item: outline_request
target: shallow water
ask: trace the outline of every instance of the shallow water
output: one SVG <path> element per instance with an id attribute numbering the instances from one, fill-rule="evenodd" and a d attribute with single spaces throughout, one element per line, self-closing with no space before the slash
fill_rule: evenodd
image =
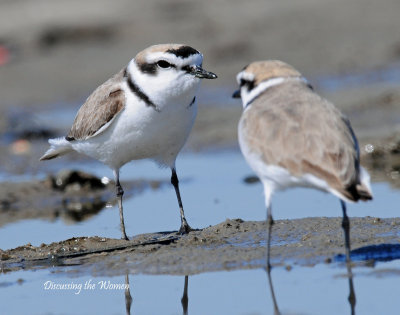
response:
<path id="1" fill-rule="evenodd" d="M 108 282 L 124 286 L 126 277 L 95 277 L 91 276 L 73 277 L 60 273 L 55 268 L 48 270 L 15 272 L 10 274 L 2 275 L 0 283 L 0 292 L 7 302 L 2 304 L 2 314 L 126 314 L 125 289 L 109 288 Z M 261 269 L 210 273 L 188 276 L 188 314 L 272 314 L 273 310 L 265 272 Z M 274 287 L 280 309 L 285 314 L 350 314 L 350 307 L 347 301 L 348 291 L 347 281 L 344 277 L 344 269 L 335 265 L 319 265 L 312 268 L 298 266 L 290 271 L 280 268 L 274 269 L 272 273 Z M 398 289 L 399 261 L 380 263 L 374 268 L 355 268 L 354 273 L 355 290 L 357 299 L 356 310 L 357 314 L 398 314 L 400 302 L 397 296 Z M 130 294 L 133 300 L 130 309 L 132 314 L 183 314 L 181 300 L 184 290 L 185 276 L 163 276 L 129 275 Z M 73 289 L 48 289 L 50 281 L 56 284 L 82 285 Z M 90 283 L 93 289 L 85 288 L 85 283 Z M 106 284 L 102 288 L 101 281 Z"/>
<path id="2" fill-rule="evenodd" d="M 368 69 L 361 71 L 353 73 L 347 73 L 339 75 L 321 76 L 317 78 L 313 78 L 312 82 L 317 82 L 317 87 L 330 92 L 351 88 L 363 87 L 371 85 L 382 85 L 382 84 L 398 86 L 400 79 L 400 63 L 396 62 L 388 65 L 384 67 L 373 69 Z"/>

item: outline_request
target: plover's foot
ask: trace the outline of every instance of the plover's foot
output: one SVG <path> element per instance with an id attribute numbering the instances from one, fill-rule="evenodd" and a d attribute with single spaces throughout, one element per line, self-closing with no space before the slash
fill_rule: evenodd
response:
<path id="1" fill-rule="evenodd" d="M 187 234 L 192 231 L 194 230 L 186 223 L 187 224 L 182 224 L 179 230 L 179 233 L 183 235 L 186 234 Z"/>

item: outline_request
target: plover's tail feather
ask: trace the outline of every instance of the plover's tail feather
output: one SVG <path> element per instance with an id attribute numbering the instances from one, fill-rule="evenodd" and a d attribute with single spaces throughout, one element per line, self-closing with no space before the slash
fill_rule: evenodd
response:
<path id="1" fill-rule="evenodd" d="M 370 184 L 370 177 L 368 173 L 364 168 L 360 166 L 359 178 L 356 183 L 355 181 L 349 186 L 337 191 L 330 191 L 344 201 L 349 202 L 356 202 L 360 200 L 365 201 L 373 199 L 372 190 Z"/>
<path id="2" fill-rule="evenodd" d="M 370 177 L 368 173 L 364 168 L 360 166 L 360 182 L 356 187 L 357 192 L 359 196 L 359 199 L 364 201 L 373 199 L 371 186 L 370 185 Z"/>
<path id="3" fill-rule="evenodd" d="M 52 159 L 70 152 L 73 150 L 69 141 L 68 141 L 64 138 L 56 138 L 54 139 L 49 139 L 50 148 L 40 159 L 40 161 Z"/>

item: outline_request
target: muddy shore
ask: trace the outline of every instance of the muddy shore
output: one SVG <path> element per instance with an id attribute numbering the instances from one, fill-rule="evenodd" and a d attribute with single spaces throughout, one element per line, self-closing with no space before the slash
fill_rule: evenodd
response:
<path id="1" fill-rule="evenodd" d="M 138 235 L 129 241 L 94 237 L 82 237 L 36 247 L 29 244 L 10 250 L 0 252 L 1 261 L 0 266 L 3 272 L 27 269 L 46 268 L 50 266 L 69 267 L 64 270 L 69 273 L 116 276 L 131 273 L 190 275 L 204 272 L 265 267 L 265 255 L 266 223 L 236 219 L 226 221 L 214 226 L 182 236 L 174 232 L 168 232 Z M 278 220 L 273 228 L 271 256 L 273 265 L 289 269 L 296 265 L 311 266 L 320 263 L 343 261 L 343 233 L 341 227 L 341 219 L 321 217 L 292 220 Z M 368 218 L 352 218 L 351 223 L 351 232 L 354 262 L 372 266 L 376 261 L 398 258 L 398 240 L 397 236 L 400 231 L 400 218 L 384 219 L 366 217 Z"/>

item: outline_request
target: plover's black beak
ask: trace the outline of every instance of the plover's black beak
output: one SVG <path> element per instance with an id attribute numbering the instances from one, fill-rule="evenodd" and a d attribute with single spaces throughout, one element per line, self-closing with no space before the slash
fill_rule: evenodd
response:
<path id="1" fill-rule="evenodd" d="M 197 78 L 206 79 L 216 79 L 217 77 L 217 75 L 211 72 L 209 72 L 203 69 L 199 66 L 195 66 L 191 68 L 190 73 L 197 77 Z"/>
<path id="2" fill-rule="evenodd" d="M 232 98 L 241 98 L 241 96 L 240 89 L 236 91 L 235 91 L 232 96 Z"/>

